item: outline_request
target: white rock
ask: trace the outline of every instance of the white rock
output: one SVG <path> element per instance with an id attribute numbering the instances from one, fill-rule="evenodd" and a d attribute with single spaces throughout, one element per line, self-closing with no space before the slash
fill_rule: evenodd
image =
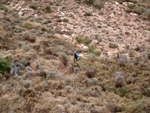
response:
<path id="1" fill-rule="evenodd" d="M 115 17 L 114 13 L 113 13 L 109 15 L 109 17 L 114 18 Z"/>
<path id="2" fill-rule="evenodd" d="M 21 16 L 23 15 L 23 12 L 20 12 L 18 13 L 20 17 Z"/>
<path id="3" fill-rule="evenodd" d="M 119 3 L 117 2 L 114 3 L 117 5 L 119 5 Z"/>

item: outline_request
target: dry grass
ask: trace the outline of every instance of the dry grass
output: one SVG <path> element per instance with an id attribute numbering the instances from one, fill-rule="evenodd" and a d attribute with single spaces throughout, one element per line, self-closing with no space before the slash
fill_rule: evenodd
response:
<path id="1" fill-rule="evenodd" d="M 115 60 L 108 56 L 100 57 L 101 51 L 94 46 L 90 45 L 91 42 L 90 37 L 77 37 L 76 40 L 80 43 L 84 44 L 89 45 L 89 53 L 87 51 L 74 65 L 73 60 L 73 53 L 74 47 L 72 43 L 72 40 L 70 41 L 59 38 L 53 34 L 57 32 L 50 32 L 46 24 L 50 23 L 50 21 L 43 22 L 37 23 L 21 20 L 25 22 L 23 22 L 23 27 L 21 32 L 14 32 L 16 28 L 15 26 L 19 26 L 19 23 L 16 21 L 12 24 L 9 22 L 18 18 L 13 16 L 11 16 L 14 18 L 9 20 L 2 19 L 0 31 L 0 50 L 1 48 L 0 57 L 7 59 L 9 59 L 13 62 L 21 62 L 21 59 L 26 58 L 26 59 L 33 71 L 31 76 L 27 76 L 27 73 L 25 69 L 21 70 L 18 76 L 12 76 L 7 79 L 0 77 L 0 112 L 4 113 L 7 112 L 16 112 L 20 113 L 22 112 L 27 113 L 31 112 L 36 113 L 42 113 L 51 112 L 55 113 L 70 112 L 79 112 L 92 113 L 96 112 L 109 113 L 113 112 L 132 113 L 136 113 L 149 112 L 150 107 L 149 96 L 150 96 L 149 85 L 150 80 L 149 67 L 150 63 L 149 58 L 150 54 L 146 54 L 148 58 L 144 57 L 135 57 L 131 58 L 129 62 L 127 62 L 122 66 Z M 124 83 L 117 89 L 115 85 L 115 77 L 113 76 L 115 72 L 122 72 L 124 75 Z M 30 80 L 32 83 L 28 89 L 24 88 L 23 84 L 25 80 Z M 29 34 L 29 38 L 34 35 L 35 41 L 24 39 L 23 34 L 25 33 Z M 57 77 L 47 77 L 46 71 L 55 72 Z M 36 61 L 40 61 L 42 69 L 40 70 L 36 70 Z M 49 14 L 51 11 L 50 7 L 43 7 L 45 12 Z M 118 48 L 118 45 L 114 44 L 109 44 L 110 48 Z M 63 64 L 67 66 L 62 66 L 61 56 L 58 55 L 62 52 L 66 54 L 62 54 Z M 75 67 L 80 70 L 76 73 L 72 73 Z M 129 8 L 133 9 L 138 6 L 130 5 L 129 4 Z M 18 47 L 17 43 L 22 41 L 22 47 Z M 29 49 L 23 48 L 27 44 L 31 48 Z M 141 3 L 139 7 L 144 7 L 146 4 Z M 139 51 L 141 48 L 136 48 L 134 52 Z M 70 19 L 62 21 L 68 22 L 67 25 L 70 21 Z M 33 6 L 31 7 L 35 10 L 39 9 Z M 129 53 L 131 49 L 127 47 Z M 135 9 L 140 11 L 142 9 Z M 4 0 L 3 2 L 8 2 Z M 100 9 L 102 6 L 100 4 Z M 32 16 L 29 20 L 33 18 Z"/>

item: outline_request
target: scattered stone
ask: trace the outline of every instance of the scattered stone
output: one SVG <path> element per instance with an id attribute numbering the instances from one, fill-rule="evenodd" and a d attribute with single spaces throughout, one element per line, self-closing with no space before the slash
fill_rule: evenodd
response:
<path id="1" fill-rule="evenodd" d="M 18 46 L 21 47 L 22 47 L 22 42 L 18 42 Z"/>
<path id="2" fill-rule="evenodd" d="M 29 88 L 31 86 L 31 82 L 29 81 L 25 81 L 23 84 L 23 85 L 25 88 Z"/>

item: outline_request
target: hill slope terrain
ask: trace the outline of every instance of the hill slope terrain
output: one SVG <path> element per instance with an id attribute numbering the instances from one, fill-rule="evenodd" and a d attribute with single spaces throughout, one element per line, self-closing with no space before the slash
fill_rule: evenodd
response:
<path id="1" fill-rule="evenodd" d="M 149 113 L 150 111 L 150 29 L 150 1 L 122 0 L 111 1 L 97 0 L 15 0 L 1 0 L 0 3 L 0 82 L 0 112 L 3 113 Z M 80 57 L 75 63 L 74 59 L 74 51 L 77 51 Z"/>

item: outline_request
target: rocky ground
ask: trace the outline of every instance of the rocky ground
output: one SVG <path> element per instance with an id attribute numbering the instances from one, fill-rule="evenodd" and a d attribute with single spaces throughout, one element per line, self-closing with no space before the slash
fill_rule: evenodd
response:
<path id="1" fill-rule="evenodd" d="M 135 13 L 127 13 L 128 5 L 133 3 L 124 2 L 121 4 L 115 1 L 108 1 L 104 3 L 104 7 L 100 10 L 91 5 L 84 4 L 74 0 L 18 0 L 11 0 L 13 1 L 1 0 L 0 5 L 0 74 L 0 103 L 0 112 L 5 113 L 86 113 L 150 113 L 150 57 L 150 24 L 148 20 L 143 20 L 140 16 Z M 9 73 L 1 72 L 4 66 L 2 63 L 1 59 L 8 59 L 11 63 Z M 74 63 L 73 59 L 74 49 L 79 53 L 80 57 L 78 61 Z"/>

